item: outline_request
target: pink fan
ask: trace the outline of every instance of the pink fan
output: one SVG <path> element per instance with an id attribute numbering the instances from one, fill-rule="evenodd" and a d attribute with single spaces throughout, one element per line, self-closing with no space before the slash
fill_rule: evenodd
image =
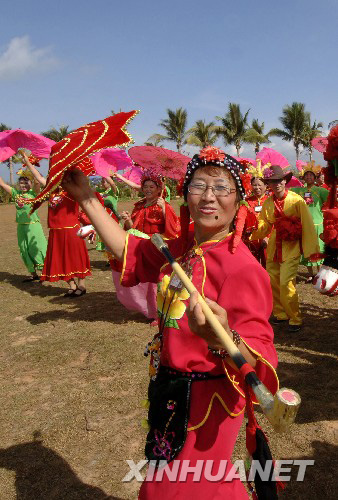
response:
<path id="1" fill-rule="evenodd" d="M 19 148 L 23 148 L 28 150 L 35 156 L 39 158 L 48 158 L 50 154 L 52 146 L 56 143 L 54 141 L 38 134 L 33 133 L 29 131 L 18 129 L 14 129 L 12 130 L 6 130 L 0 133 L 0 162 L 6 161 L 9 158 L 17 153 Z"/>
<path id="2" fill-rule="evenodd" d="M 180 179 L 185 173 L 187 164 L 190 161 L 189 157 L 174 151 L 159 147 L 151 146 L 136 146 L 129 149 L 129 154 L 131 158 L 143 168 L 159 175 L 173 179 Z"/>
<path id="3" fill-rule="evenodd" d="M 299 171 L 302 171 L 303 169 L 307 164 L 308 163 L 300 160 L 297 160 L 296 162 L 296 166 Z"/>
<path id="4" fill-rule="evenodd" d="M 262 163 L 262 165 L 266 165 L 264 164 L 269 163 L 272 165 L 277 165 L 281 167 L 282 168 L 288 167 L 289 166 L 289 162 L 282 154 L 275 150 L 271 148 L 267 148 L 265 147 L 257 154 L 256 159 L 260 159 Z"/>
<path id="5" fill-rule="evenodd" d="M 133 165 L 132 161 L 128 155 L 124 150 L 117 148 L 108 148 L 100 151 L 94 154 L 91 158 L 95 170 L 97 174 L 103 177 L 107 177 L 113 172 L 134 166 Z"/>
<path id="6" fill-rule="evenodd" d="M 127 179 L 137 184 L 141 184 L 141 179 L 143 172 L 143 170 L 139 167 L 134 165 L 133 167 L 130 167 L 126 169 L 123 173 L 123 176 Z"/>
<path id="7" fill-rule="evenodd" d="M 287 188 L 294 187 L 303 187 L 303 183 L 298 179 L 294 176 L 292 176 L 292 177 L 288 183 L 286 185 Z"/>
<path id="8" fill-rule="evenodd" d="M 322 153 L 324 153 L 326 150 L 326 146 L 327 148 L 328 141 L 327 137 L 318 137 L 311 140 L 311 145 L 318 151 Z"/>

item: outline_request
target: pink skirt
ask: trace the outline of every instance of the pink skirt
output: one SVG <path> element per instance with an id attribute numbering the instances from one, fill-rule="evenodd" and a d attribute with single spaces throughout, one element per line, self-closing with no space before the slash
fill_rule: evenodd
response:
<path id="1" fill-rule="evenodd" d="M 152 283 L 141 283 L 132 287 L 125 287 L 120 284 L 121 273 L 116 271 L 112 270 L 112 275 L 117 297 L 121 304 L 125 306 L 129 310 L 141 313 L 146 317 L 150 319 L 157 319 L 157 303 L 156 299 L 157 291 L 157 285 Z"/>

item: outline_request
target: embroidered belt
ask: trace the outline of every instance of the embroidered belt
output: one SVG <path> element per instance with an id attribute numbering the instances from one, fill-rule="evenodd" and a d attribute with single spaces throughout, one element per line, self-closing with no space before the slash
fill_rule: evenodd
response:
<path id="1" fill-rule="evenodd" d="M 182 372 L 172 368 L 161 365 L 159 369 L 159 374 L 168 375 L 175 378 L 178 377 L 185 377 L 196 381 L 203 380 L 213 379 L 226 378 L 226 376 L 223 372 L 223 374 L 213 375 L 208 372 L 200 372 L 196 371 L 190 372 Z"/>

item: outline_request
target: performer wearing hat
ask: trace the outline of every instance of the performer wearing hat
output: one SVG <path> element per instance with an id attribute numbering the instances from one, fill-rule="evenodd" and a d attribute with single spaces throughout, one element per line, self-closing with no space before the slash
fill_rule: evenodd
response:
<path id="1" fill-rule="evenodd" d="M 301 314 L 299 309 L 298 294 L 296 288 L 296 277 L 301 253 L 307 258 L 319 252 L 319 248 L 314 225 L 310 212 L 305 201 L 301 196 L 286 189 L 285 185 L 292 178 L 292 172 L 287 173 L 279 166 L 272 166 L 264 170 L 264 180 L 273 193 L 264 203 L 259 217 L 258 228 L 251 236 L 252 240 L 262 239 L 271 233 L 267 249 L 267 259 L 266 268 L 269 273 L 273 296 L 273 310 L 274 316 L 272 320 L 273 324 L 278 324 L 288 321 L 288 330 L 293 333 L 300 330 L 302 322 Z"/>
<path id="2" fill-rule="evenodd" d="M 19 189 L 12 187 L 4 182 L 0 176 L 0 185 L 6 192 L 10 194 L 15 203 L 17 228 L 17 235 L 19 248 L 22 259 L 27 269 L 31 276 L 23 281 L 25 282 L 40 281 L 37 270 L 42 270 L 46 253 L 47 244 L 37 211 L 30 215 L 31 206 L 24 203 L 24 200 L 32 199 L 36 197 L 36 193 L 32 186 L 34 178 L 30 171 L 23 168 L 16 173 L 20 176 L 18 180 L 19 185 Z M 30 155 L 31 161 L 38 163 L 38 160 Z"/>
<path id="3" fill-rule="evenodd" d="M 324 253 L 325 244 L 319 237 L 323 230 L 323 216 L 322 207 L 329 195 L 329 191 L 323 187 L 319 187 L 315 185 L 316 178 L 317 174 L 321 171 L 321 167 L 314 164 L 314 162 L 310 162 L 303 168 L 303 176 L 306 186 L 290 188 L 293 191 L 303 197 L 310 211 L 315 226 L 320 252 Z M 318 271 L 318 266 L 322 264 L 323 258 L 312 262 L 302 256 L 300 264 L 307 266 L 310 275 L 306 283 L 312 283 L 314 277 Z"/>
<path id="4" fill-rule="evenodd" d="M 202 461 L 213 461 L 213 471 L 225 465 L 220 479 L 209 480 L 204 473 L 197 482 L 193 480 L 193 474 L 188 474 L 185 481 L 170 481 L 165 473 L 161 481 L 149 480 L 143 482 L 140 493 L 140 499 L 194 498 L 199 499 L 230 498 L 234 500 L 249 498 L 240 479 L 223 481 L 231 466 L 230 458 L 242 422 L 245 404 L 242 380 L 206 321 L 203 312 L 194 295 L 189 298 L 189 294 L 174 274 L 162 255 L 149 240 L 129 235 L 106 215 L 81 172 L 74 171 L 64 178 L 63 185 L 87 213 L 105 243 L 123 265 L 122 284 L 129 287 L 141 282 L 159 283 L 157 302 L 160 319 L 159 332 L 146 349 L 151 354 L 149 395 L 150 401 L 149 418 L 150 430 L 147 437 L 146 454 L 148 458 L 168 461 L 170 470 L 174 460 L 189 460 L 189 467 L 195 467 Z M 268 275 L 252 255 L 242 241 L 237 239 L 232 231 L 238 210 L 245 195 L 242 166 L 233 158 L 217 148 L 209 147 L 197 154 L 188 165 L 183 190 L 189 213 L 194 221 L 194 231 L 167 242 L 170 250 L 183 267 L 249 363 L 254 366 L 260 379 L 275 393 L 278 383 L 273 366 L 278 363 L 273 343 L 273 332 L 268 320 L 272 309 L 272 297 Z"/>
<path id="5" fill-rule="evenodd" d="M 48 220 L 49 234 L 47 251 L 42 273 L 40 277 L 41 281 L 46 281 L 55 282 L 61 280 L 66 281 L 70 287 L 65 296 L 73 298 L 82 296 L 86 293 L 85 280 L 86 276 L 91 275 L 89 258 L 86 246 L 85 241 L 77 236 L 77 232 L 80 228 L 79 219 L 79 204 L 73 199 L 60 187 L 52 193 L 49 198 L 48 209 Z M 36 179 L 42 186 L 46 186 L 46 180 L 31 163 L 25 153 L 21 153 L 27 166 Z M 78 284 L 76 283 L 75 278 L 78 278 Z"/>

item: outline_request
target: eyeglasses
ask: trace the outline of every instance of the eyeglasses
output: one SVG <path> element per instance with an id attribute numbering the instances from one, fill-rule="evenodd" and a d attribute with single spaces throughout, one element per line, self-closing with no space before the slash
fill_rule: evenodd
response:
<path id="1" fill-rule="evenodd" d="M 188 188 L 188 192 L 193 195 L 201 195 L 205 193 L 208 188 L 212 188 L 213 194 L 217 197 L 224 197 L 229 196 L 232 192 L 236 192 L 236 189 L 223 185 L 219 184 L 220 185 L 207 185 L 203 183 L 192 183 L 194 184 L 189 184 Z"/>

